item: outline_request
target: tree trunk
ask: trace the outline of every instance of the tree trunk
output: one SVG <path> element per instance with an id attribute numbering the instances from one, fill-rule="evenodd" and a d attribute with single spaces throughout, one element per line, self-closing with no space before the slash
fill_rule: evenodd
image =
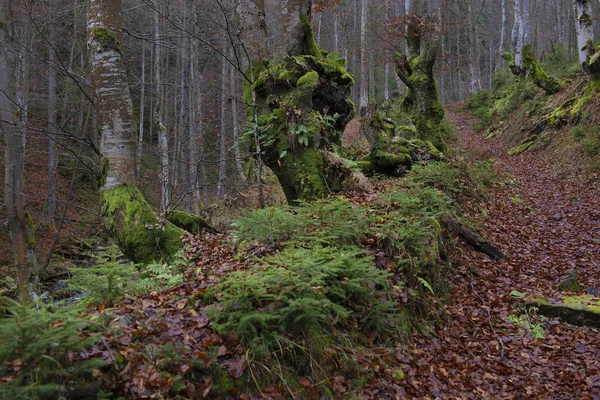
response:
<path id="1" fill-rule="evenodd" d="M 577 34 L 577 43 L 579 62 L 586 73 L 590 74 L 589 55 L 594 53 L 593 28 L 592 19 L 592 10 L 591 1 L 587 0 L 574 0 L 574 12 L 576 21 L 575 25 Z M 600 64 L 597 60 L 595 64 Z"/>
<path id="2" fill-rule="evenodd" d="M 167 129 L 163 123 L 162 110 L 162 101 L 163 93 L 161 77 L 160 26 L 159 21 L 159 12 L 154 12 L 154 37 L 155 41 L 154 48 L 154 77 L 157 94 L 154 113 L 154 119 L 157 127 L 158 137 L 158 149 L 160 161 L 158 174 L 161 187 L 160 213 L 163 214 L 168 211 L 170 203 L 169 180 L 169 166 L 168 143 L 168 136 Z"/>
<path id="3" fill-rule="evenodd" d="M 470 75 L 469 88 L 470 93 L 474 93 L 481 89 L 481 75 L 479 61 L 478 37 L 475 16 L 473 12 L 473 4 L 474 0 L 469 0 L 467 12 L 469 33 L 469 44 L 468 48 L 469 66 Z"/>
<path id="4" fill-rule="evenodd" d="M 243 170 L 241 154 L 239 144 L 239 132 L 240 128 L 239 123 L 239 113 L 238 104 L 239 100 L 237 96 L 239 87 L 236 72 L 234 68 L 229 68 L 230 72 L 231 104 L 232 130 L 234 147 L 235 165 L 237 173 L 240 183 L 246 185 L 246 177 Z M 231 52 L 235 51 L 233 48 Z"/>
<path id="5" fill-rule="evenodd" d="M 507 19 L 507 0 L 502 0 L 501 11 L 501 30 L 500 39 L 499 50 L 499 54 L 502 54 L 504 52 L 505 42 L 506 33 Z"/>
<path id="6" fill-rule="evenodd" d="M 179 137 L 181 163 L 179 163 L 179 170 L 181 178 L 181 187 L 182 205 L 185 212 L 192 213 L 192 197 L 191 154 L 190 115 L 190 89 L 191 73 L 190 62 L 191 42 L 189 33 L 190 27 L 191 9 L 192 1 L 184 1 L 183 29 L 183 36 L 181 40 L 181 62 L 180 123 L 180 139 Z"/>
<path id="7" fill-rule="evenodd" d="M 47 123 L 48 151 L 48 191 L 46 203 L 46 217 L 53 218 L 56 216 L 57 202 L 57 182 L 56 178 L 57 156 L 57 101 L 56 90 L 57 86 L 56 57 L 55 50 L 53 46 L 56 42 L 54 10 L 54 2 L 49 0 L 48 4 L 49 12 L 48 35 L 49 44 L 48 46 L 48 63 L 49 67 L 47 75 L 48 77 Z"/>
<path id="8" fill-rule="evenodd" d="M 143 42 L 141 45 L 141 77 L 140 81 L 141 88 L 139 110 L 140 115 L 139 126 L 137 146 L 136 169 L 136 174 L 139 179 L 140 173 L 141 162 L 143 154 L 144 131 L 145 91 L 145 45 Z"/>
<path id="9" fill-rule="evenodd" d="M 303 28 L 294 37 L 288 36 L 293 42 L 286 45 L 293 50 L 283 61 L 272 66 L 256 65 L 260 72 L 256 76 L 254 87 L 248 88 L 253 97 L 248 103 L 256 106 L 250 112 L 257 113 L 253 117 L 256 124 L 257 149 L 263 152 L 266 165 L 270 167 L 278 178 L 289 202 L 293 204 L 297 200 L 310 200 L 341 189 L 345 180 L 351 178 L 353 174 L 333 152 L 335 147 L 341 143 L 341 132 L 354 113 L 354 107 L 349 98 L 353 80 L 351 76 L 340 63 L 335 54 L 325 57 L 317 47 L 311 31 L 308 15 L 296 12 L 297 23 Z M 301 5 L 295 2 L 295 10 L 310 9 L 310 1 L 303 0 Z M 290 22 L 293 16 L 285 15 Z"/>
<path id="10" fill-rule="evenodd" d="M 368 0 L 361 0 L 361 12 L 360 35 L 360 91 L 359 110 L 367 106 L 369 102 L 369 91 L 368 68 L 368 64 L 369 53 L 367 49 L 367 37 L 368 15 L 368 9 L 369 5 Z"/>
<path id="11" fill-rule="evenodd" d="M 95 98 L 96 110 L 101 139 L 100 149 L 103 159 L 103 175 L 101 191 L 102 211 L 106 218 L 110 232 L 115 238 L 127 257 L 136 262 L 150 262 L 162 258 L 171 258 L 181 247 L 180 237 L 183 231 L 163 219 L 159 219 L 146 201 L 136 185 L 135 169 L 136 125 L 120 47 L 122 41 L 121 0 L 90 0 L 88 8 L 88 42 L 92 83 Z"/>
<path id="12" fill-rule="evenodd" d="M 426 36 L 418 26 L 415 17 L 409 24 L 406 38 L 409 51 L 409 55 L 398 53 L 395 58 L 396 72 L 399 77 L 409 89 L 402 102 L 403 110 L 408 114 L 415 125 L 417 137 L 422 140 L 429 141 L 439 150 L 445 151 L 447 147 L 443 138 L 444 134 L 442 124 L 445 114 L 444 109 L 440 101 L 433 69 L 439 52 L 441 36 L 440 15 L 440 9 L 437 8 L 437 19 L 431 32 Z M 418 9 L 418 0 L 413 0 L 408 14 L 415 15 Z"/>
<path id="13" fill-rule="evenodd" d="M 228 78 L 228 62 L 223 55 L 221 65 L 221 84 L 220 119 L 219 153 L 219 162 L 217 186 L 217 194 L 221 199 L 224 195 L 225 185 L 225 181 L 227 177 L 227 147 L 226 149 L 228 128 L 227 123 L 227 98 L 228 92 L 227 88 Z M 228 53 L 227 42 L 224 42 L 222 52 L 225 56 Z"/>
<path id="14" fill-rule="evenodd" d="M 25 212 L 24 184 L 25 151 L 22 137 L 20 111 L 17 106 L 17 95 L 15 90 L 17 53 L 15 49 L 14 27 L 12 23 L 10 0 L 0 0 L 0 20 L 2 24 L 0 28 L 0 42 L 2 46 L 0 53 L 0 110 L 1 124 L 4 136 L 5 152 L 4 160 L 5 168 L 5 188 L 4 188 L 6 212 L 11 241 L 11 247 L 16 270 L 17 282 L 23 303 L 30 302 L 29 283 L 32 268 L 27 259 L 28 238 L 27 231 L 27 216 Z"/>
<path id="15" fill-rule="evenodd" d="M 514 60 L 512 63 L 514 67 L 511 66 L 511 60 L 509 60 L 509 65 L 513 71 L 514 75 L 522 74 L 523 68 L 521 51 L 523 46 L 523 17 L 521 9 L 521 0 L 514 0 L 514 22 L 512 31 L 511 35 L 512 47 L 512 51 L 514 55 Z"/>

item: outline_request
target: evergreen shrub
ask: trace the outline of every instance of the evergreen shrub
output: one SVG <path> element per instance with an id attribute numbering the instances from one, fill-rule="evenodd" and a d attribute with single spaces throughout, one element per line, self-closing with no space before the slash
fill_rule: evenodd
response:
<path id="1" fill-rule="evenodd" d="M 106 364 L 100 359 L 80 360 L 81 355 L 97 342 L 98 337 L 82 335 L 82 330 L 88 326 L 88 320 L 78 314 L 74 308 L 55 303 L 47 304 L 39 302 L 28 305 L 21 305 L 7 298 L 0 298 L 0 308 L 5 317 L 0 320 L 0 373 L 5 383 L 0 385 L 0 399 L 15 399 L 66 398 L 72 382 L 84 382 L 91 379 L 93 370 Z"/>

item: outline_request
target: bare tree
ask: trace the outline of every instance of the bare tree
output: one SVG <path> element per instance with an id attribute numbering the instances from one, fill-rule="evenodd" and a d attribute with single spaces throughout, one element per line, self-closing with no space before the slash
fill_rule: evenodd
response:
<path id="1" fill-rule="evenodd" d="M 16 66 L 18 55 L 17 45 L 14 37 L 15 33 L 10 0 L 0 0 L 0 20 L 2 24 L 0 28 L 0 43 L 2 47 L 0 51 L 0 114 L 5 146 L 5 200 L 7 217 L 11 240 L 12 252 L 16 270 L 16 275 L 21 297 L 23 302 L 28 302 L 31 297 L 29 291 L 29 281 L 33 267 L 27 258 L 27 251 L 31 243 L 28 237 L 28 219 L 25 209 L 24 187 L 25 181 L 24 173 L 25 161 L 25 153 L 22 122 L 16 90 L 17 84 Z"/>

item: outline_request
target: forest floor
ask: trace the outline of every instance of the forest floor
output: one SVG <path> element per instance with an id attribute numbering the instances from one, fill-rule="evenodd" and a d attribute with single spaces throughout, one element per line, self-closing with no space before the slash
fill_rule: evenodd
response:
<path id="1" fill-rule="evenodd" d="M 495 261 L 464 246 L 461 264 L 455 271 L 451 299 L 446 306 L 446 320 L 433 337 L 413 337 L 411 345 L 396 355 L 406 379 L 385 389 L 370 387 L 372 398 L 475 398 L 600 399 L 600 331 L 594 328 L 573 326 L 555 319 L 546 319 L 533 313 L 523 314 L 523 300 L 510 295 L 514 289 L 526 295 L 539 293 L 550 299 L 560 299 L 563 295 L 555 290 L 567 269 L 576 271 L 583 294 L 589 288 L 600 288 L 600 182 L 576 182 L 559 178 L 552 159 L 544 151 L 526 152 L 516 156 L 507 155 L 508 146 L 500 140 L 486 140 L 471 128 L 471 116 L 457 105 L 448 109 L 447 117 L 458 127 L 459 143 L 473 158 L 493 159 L 500 178 L 482 203 L 468 205 L 468 218 L 478 224 L 483 234 L 508 257 L 504 260 Z M 543 328 L 543 338 L 532 338 L 532 330 Z"/>

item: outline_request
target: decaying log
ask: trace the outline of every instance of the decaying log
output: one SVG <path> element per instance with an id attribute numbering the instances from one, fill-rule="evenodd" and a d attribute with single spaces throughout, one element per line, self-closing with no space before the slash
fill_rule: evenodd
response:
<path id="1" fill-rule="evenodd" d="M 447 227 L 453 232 L 459 236 L 468 244 L 475 249 L 487 255 L 494 260 L 499 260 L 507 258 L 501 251 L 492 245 L 485 239 L 476 233 L 472 231 L 463 225 L 453 216 L 448 216 L 445 220 Z"/>

